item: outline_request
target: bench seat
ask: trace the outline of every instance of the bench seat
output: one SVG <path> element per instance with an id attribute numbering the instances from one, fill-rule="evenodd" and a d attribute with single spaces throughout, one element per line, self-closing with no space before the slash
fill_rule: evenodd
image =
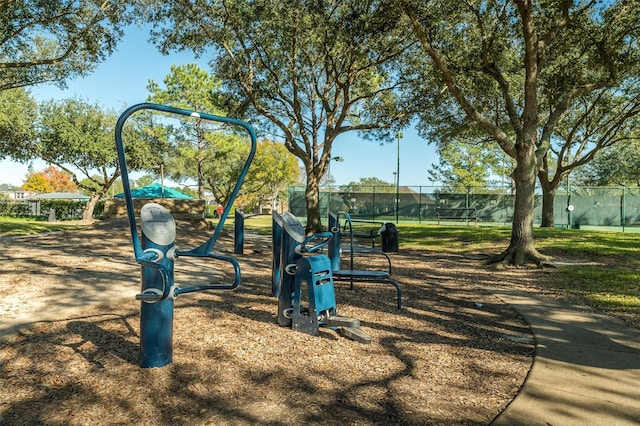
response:
<path id="1" fill-rule="evenodd" d="M 329 229 L 333 233 L 333 237 L 329 243 L 329 256 L 331 260 L 333 277 L 334 281 L 349 281 L 353 290 L 353 282 L 364 283 L 377 283 L 393 285 L 396 289 L 397 295 L 397 309 L 402 310 L 402 296 L 399 284 L 394 280 L 390 278 L 391 270 L 391 259 L 387 254 L 376 248 L 367 248 L 359 247 L 354 244 L 354 236 L 351 216 L 346 212 L 340 212 L 336 214 L 329 212 Z M 359 270 L 354 268 L 354 254 L 379 254 L 384 256 L 388 265 L 386 270 Z M 348 254 L 348 261 L 350 268 L 346 269 L 340 267 L 341 260 L 339 255 L 342 253 Z M 345 228 L 341 229 L 339 219 L 340 216 L 344 216 L 346 223 Z M 347 239 L 344 249 L 341 242 L 341 238 L 344 233 Z M 348 232 L 343 232 L 346 228 Z"/>

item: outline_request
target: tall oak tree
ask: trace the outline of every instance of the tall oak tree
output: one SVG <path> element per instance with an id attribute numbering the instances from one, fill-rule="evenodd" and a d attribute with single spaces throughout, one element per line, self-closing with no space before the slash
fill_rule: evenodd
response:
<path id="1" fill-rule="evenodd" d="M 520 264 L 530 261 L 540 264 L 546 258 L 535 249 L 533 235 L 533 210 L 536 179 L 544 168 L 554 135 L 567 126 L 562 124 L 585 98 L 604 89 L 618 90 L 623 82 L 637 78 L 639 1 L 557 0 L 542 2 L 530 0 L 465 0 L 458 2 L 440 1 L 396 0 L 407 15 L 425 54 L 429 86 L 411 92 L 420 95 L 427 128 L 451 128 L 451 123 L 475 126 L 488 134 L 516 163 L 512 176 L 516 191 L 510 246 L 492 261 Z"/>

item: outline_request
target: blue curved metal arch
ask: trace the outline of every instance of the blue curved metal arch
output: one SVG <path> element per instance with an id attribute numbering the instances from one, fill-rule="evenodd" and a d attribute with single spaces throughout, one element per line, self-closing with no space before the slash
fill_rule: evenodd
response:
<path id="1" fill-rule="evenodd" d="M 240 284 L 240 269 L 236 259 L 229 257 L 212 253 L 218 238 L 235 200 L 245 179 L 257 148 L 257 138 L 255 132 L 251 126 L 242 120 L 152 103 L 140 103 L 127 108 L 117 120 L 115 128 L 115 139 L 127 212 L 136 262 L 144 266 L 160 269 L 164 283 L 163 299 L 168 297 L 170 289 L 173 285 L 172 278 L 168 276 L 163 267 L 154 261 L 153 256 L 143 251 L 137 230 L 134 207 L 126 159 L 125 147 L 122 137 L 122 130 L 127 119 L 137 111 L 146 110 L 153 110 L 178 115 L 198 118 L 205 120 L 238 126 L 246 130 L 249 135 L 251 143 L 250 152 L 241 171 L 239 178 L 221 215 L 219 222 L 210 238 L 200 246 L 186 251 L 176 250 L 176 257 L 182 256 L 205 257 L 223 260 L 232 263 L 236 275 L 233 283 L 229 284 L 206 285 L 175 290 L 175 295 L 196 291 L 215 289 L 234 289 Z"/>

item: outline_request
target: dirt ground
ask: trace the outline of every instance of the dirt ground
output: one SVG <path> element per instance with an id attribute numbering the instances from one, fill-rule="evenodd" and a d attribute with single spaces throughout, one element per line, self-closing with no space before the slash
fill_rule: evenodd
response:
<path id="1" fill-rule="evenodd" d="M 318 338 L 276 325 L 277 301 L 271 295 L 271 250 L 267 239 L 247 233 L 244 254 L 237 255 L 242 271 L 242 285 L 234 292 L 204 292 L 184 294 L 175 300 L 172 365 L 147 370 L 139 367 L 139 303 L 134 298 L 139 286 L 140 269 L 133 260 L 129 230 L 124 221 L 101 221 L 85 230 L 0 239 L 0 312 L 2 316 L 0 356 L 0 425 L 98 425 L 105 424 L 184 425 L 273 425 L 296 424 L 348 425 L 400 424 L 405 425 L 487 425 L 515 397 L 531 366 L 534 346 L 529 327 L 512 309 L 480 287 L 505 285 L 526 287 L 540 270 L 490 270 L 480 264 L 478 257 L 407 250 L 392 254 L 393 276 L 402 286 L 404 310 L 396 311 L 395 288 L 378 284 L 357 284 L 353 291 L 344 283 L 335 283 L 338 314 L 359 319 L 363 330 L 373 337 L 369 345 L 346 339 L 331 329 L 323 329 Z M 177 258 L 175 281 L 181 288 L 202 283 L 228 280 L 232 273 L 226 265 L 204 260 L 186 262 Z M 212 231 L 180 223 L 176 246 L 183 249 L 194 247 Z M 230 253 L 233 242 L 224 236 L 215 250 Z M 376 260 L 369 258 L 367 267 L 377 269 Z"/>

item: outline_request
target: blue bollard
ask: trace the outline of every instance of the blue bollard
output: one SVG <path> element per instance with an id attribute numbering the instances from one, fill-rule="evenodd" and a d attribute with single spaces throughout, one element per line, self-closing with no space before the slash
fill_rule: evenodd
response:
<path id="1" fill-rule="evenodd" d="M 170 212 L 159 204 L 149 203 L 143 206 L 140 216 L 142 233 L 142 244 L 143 252 L 149 256 L 156 256 L 154 262 L 164 265 L 164 270 L 150 267 L 142 266 L 142 291 L 138 297 L 141 301 L 140 340 L 141 357 L 140 362 L 141 367 L 145 368 L 162 367 L 171 363 L 172 359 L 173 314 L 174 304 L 173 297 L 159 298 L 172 291 L 174 264 L 174 247 L 176 232 L 175 221 Z"/>
<path id="2" fill-rule="evenodd" d="M 116 123 L 115 132 L 115 141 L 132 241 L 136 262 L 142 266 L 142 292 L 135 297 L 141 301 L 141 367 L 162 367 L 172 362 L 173 299 L 179 295 L 195 292 L 214 290 L 234 290 L 240 285 L 241 279 L 240 266 L 235 258 L 213 252 L 214 248 L 235 200 L 238 195 L 256 151 L 257 145 L 257 137 L 252 127 L 240 120 L 167 106 L 149 103 L 142 103 L 130 107 L 121 114 Z M 133 200 L 127 166 L 125 145 L 121 134 L 127 119 L 140 110 L 149 110 L 233 125 L 240 127 L 247 131 L 251 144 L 250 150 L 239 177 L 219 218 L 219 222 L 210 238 L 199 246 L 186 250 L 178 250 L 174 247 L 176 230 L 173 218 L 169 212 L 160 205 L 151 203 L 143 207 L 144 214 L 141 213 L 142 237 L 138 234 Z M 180 257 L 189 257 L 205 259 L 215 259 L 229 263 L 233 267 L 234 275 L 232 282 L 195 284 L 188 287 L 181 288 L 174 284 L 174 260 Z"/>
<path id="3" fill-rule="evenodd" d="M 328 218 L 329 232 L 333 233 L 333 237 L 329 243 L 328 250 L 328 256 L 330 260 L 331 264 L 332 271 L 340 270 L 341 268 L 340 254 L 341 248 L 341 237 L 339 221 L 337 215 L 331 212 L 330 211 Z"/>
<path id="4" fill-rule="evenodd" d="M 245 217 L 243 211 L 236 210 L 234 217 L 235 222 L 234 223 L 234 254 L 243 254 L 244 232 L 244 221 Z"/>

